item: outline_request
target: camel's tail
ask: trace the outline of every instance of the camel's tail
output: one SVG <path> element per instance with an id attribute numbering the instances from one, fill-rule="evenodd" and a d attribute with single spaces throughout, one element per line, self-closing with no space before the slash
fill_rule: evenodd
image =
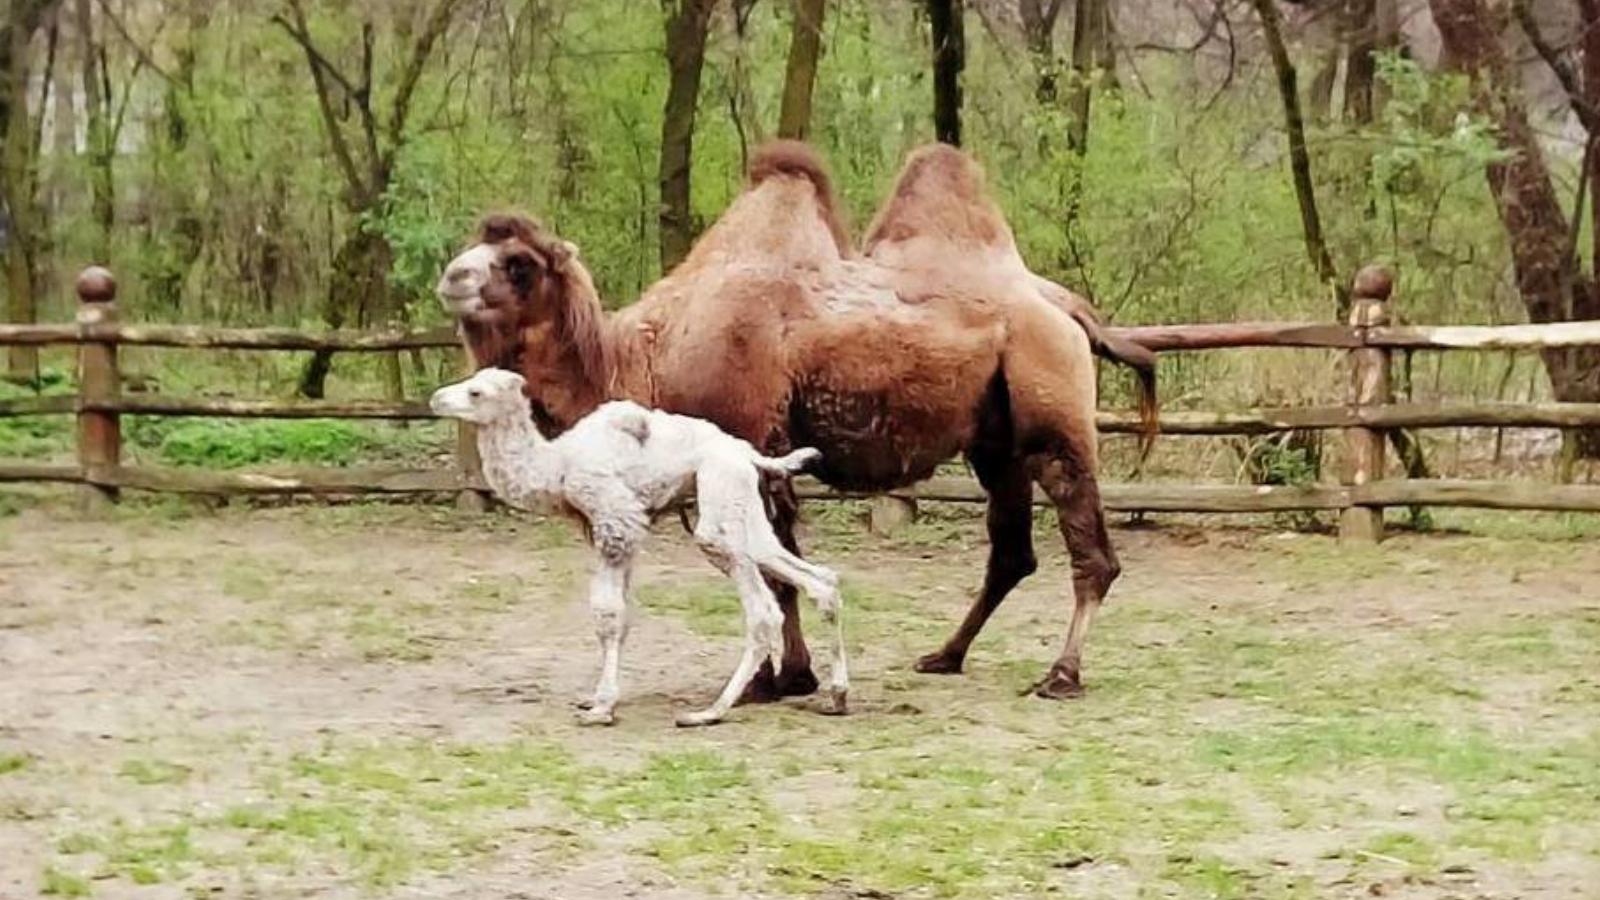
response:
<path id="1" fill-rule="evenodd" d="M 778 474 L 795 474 L 801 472 L 822 458 L 821 452 L 814 448 L 802 448 L 781 457 L 770 457 L 757 453 L 753 457 L 754 464 L 762 470 Z"/>
<path id="2" fill-rule="evenodd" d="M 1140 422 L 1140 463 L 1148 457 L 1159 431 L 1156 353 L 1143 345 L 1107 332 L 1104 325 L 1085 310 L 1075 309 L 1070 312 L 1088 336 L 1093 352 L 1098 356 L 1133 369 L 1138 381 L 1137 399 Z"/>
<path id="3" fill-rule="evenodd" d="M 1140 463 L 1147 457 L 1159 432 L 1156 360 L 1156 353 L 1143 345 L 1108 332 L 1097 311 L 1088 301 L 1053 282 L 1036 275 L 1034 282 L 1043 296 L 1074 319 L 1085 332 L 1095 355 L 1132 368 L 1139 380 L 1138 403 L 1140 419 Z"/>

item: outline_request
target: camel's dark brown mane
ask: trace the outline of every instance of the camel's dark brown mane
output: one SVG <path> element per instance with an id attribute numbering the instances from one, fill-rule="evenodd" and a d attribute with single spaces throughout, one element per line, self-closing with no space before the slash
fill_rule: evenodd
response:
<path id="1" fill-rule="evenodd" d="M 830 176 L 825 165 L 815 150 L 803 142 L 794 140 L 775 140 L 764 143 L 756 149 L 750 160 L 748 175 L 751 188 L 775 176 L 801 177 L 810 181 L 815 189 L 821 215 L 830 231 L 841 255 L 851 255 L 850 239 L 837 203 Z"/>
<path id="2" fill-rule="evenodd" d="M 962 151 L 944 144 L 934 144 L 916 150 L 911 154 L 896 181 L 893 193 L 871 224 L 863 244 L 863 251 L 870 254 L 876 245 L 885 241 L 901 241 L 920 236 L 934 236 L 953 242 L 993 246 L 1009 240 L 1004 218 L 986 192 L 982 168 Z"/>
<path id="3" fill-rule="evenodd" d="M 508 256 L 526 250 L 537 274 L 530 294 L 518 298 L 519 312 L 494 329 L 497 333 L 486 344 L 495 350 L 520 349 L 522 324 L 542 310 L 555 310 L 556 336 L 576 356 L 590 385 L 604 392 L 612 372 L 611 349 L 605 339 L 603 308 L 588 273 L 577 260 L 574 247 L 542 228 L 536 220 L 519 214 L 499 213 L 486 216 L 479 225 L 479 241 L 490 244 L 511 244 L 504 251 Z"/>

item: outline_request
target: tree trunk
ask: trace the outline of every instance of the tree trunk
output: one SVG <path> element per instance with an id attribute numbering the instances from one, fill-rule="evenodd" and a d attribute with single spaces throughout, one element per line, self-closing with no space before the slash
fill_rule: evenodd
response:
<path id="1" fill-rule="evenodd" d="M 1496 124 L 1501 141 L 1512 155 L 1486 166 L 1487 179 L 1510 243 L 1518 289 L 1531 321 L 1538 323 L 1600 318 L 1600 305 L 1592 280 L 1581 272 L 1574 254 L 1569 252 L 1572 237 L 1534 131 L 1529 124 L 1517 72 L 1501 48 L 1493 19 L 1480 0 L 1429 0 L 1446 54 L 1453 66 L 1471 77 L 1474 103 L 1478 111 Z M 1575 402 L 1600 402 L 1600 348 L 1549 349 L 1540 353 L 1557 400 Z M 1577 434 L 1577 453 L 1587 458 L 1600 458 L 1600 430 L 1590 429 Z"/>
<path id="2" fill-rule="evenodd" d="M 7 317 L 13 323 L 31 323 L 37 321 L 38 297 L 43 285 L 40 269 L 46 232 L 44 217 L 36 195 L 36 150 L 28 98 L 31 41 L 47 3 L 42 0 L 10 0 L 4 21 L 0 23 L 0 115 L 0 197 L 4 202 L 4 231 L 8 300 Z M 35 346 L 15 346 L 8 348 L 7 377 L 29 383 L 38 377 L 38 355 Z"/>
<path id="3" fill-rule="evenodd" d="M 1021 0 L 1020 11 L 1025 39 L 1035 70 L 1035 98 L 1040 104 L 1051 105 L 1057 100 L 1059 68 L 1054 56 L 1054 32 L 1056 21 L 1064 0 Z"/>
<path id="4" fill-rule="evenodd" d="M 1308 89 L 1308 113 L 1311 121 L 1318 123 L 1326 122 L 1330 119 L 1332 110 L 1332 96 L 1337 77 L 1339 64 L 1341 57 L 1341 48 L 1336 46 L 1321 57 Z"/>
<path id="5" fill-rule="evenodd" d="M 1108 39 L 1108 13 L 1107 0 L 1076 0 L 1071 55 L 1072 80 L 1067 100 L 1067 107 L 1072 117 L 1068 132 L 1069 149 L 1080 158 L 1086 153 L 1091 105 L 1097 70 L 1111 62 L 1105 57 Z"/>
<path id="6" fill-rule="evenodd" d="M 354 320 L 359 321 L 364 311 L 388 309 L 388 277 L 392 262 L 392 251 L 386 239 L 381 234 L 368 230 L 357 217 L 352 222 L 351 229 L 335 255 L 325 302 L 324 319 L 329 328 L 337 329 Z M 332 351 L 316 350 L 302 373 L 299 388 L 300 395 L 315 399 L 324 397 L 326 379 L 331 368 Z"/>
<path id="7" fill-rule="evenodd" d="M 729 79 L 728 97 L 731 123 L 735 128 L 739 142 L 741 171 L 748 169 L 750 146 L 764 142 L 766 134 L 751 77 L 751 65 L 749 59 L 749 20 L 757 0 L 733 0 L 731 14 L 734 36 Z"/>
<path id="8" fill-rule="evenodd" d="M 95 39 L 91 0 L 76 0 L 76 24 L 79 41 L 82 87 L 84 93 L 87 128 L 87 153 L 89 164 L 95 234 L 90 250 L 95 264 L 108 264 L 115 211 L 113 171 L 114 151 L 108 113 L 109 99 L 103 48 Z"/>
<path id="9" fill-rule="evenodd" d="M 1334 295 L 1336 312 L 1341 322 L 1349 316 L 1349 291 L 1340 279 L 1323 235 L 1316 199 L 1298 92 L 1296 71 L 1290 59 L 1282 36 L 1280 19 L 1273 0 L 1250 0 L 1262 23 L 1263 32 L 1276 74 L 1284 115 L 1289 147 L 1292 178 L 1301 216 L 1304 240 L 1308 256 L 1319 278 Z"/>
<path id="10" fill-rule="evenodd" d="M 663 117 L 659 172 L 660 203 L 659 224 L 660 255 L 663 272 L 669 271 L 686 256 L 695 236 L 691 208 L 691 175 L 693 135 L 709 19 L 717 0 L 662 0 L 666 21 L 666 53 L 669 69 L 669 85 Z"/>
<path id="11" fill-rule="evenodd" d="M 778 126 L 778 137 L 804 140 L 809 132 L 813 91 L 821 45 L 821 38 L 827 0 L 793 0 L 794 17 Z"/>
<path id="12" fill-rule="evenodd" d="M 926 0 L 931 33 L 934 97 L 934 121 L 937 140 L 955 146 L 961 146 L 961 115 L 962 97 L 960 80 L 965 61 L 964 29 L 963 24 L 964 0 Z"/>

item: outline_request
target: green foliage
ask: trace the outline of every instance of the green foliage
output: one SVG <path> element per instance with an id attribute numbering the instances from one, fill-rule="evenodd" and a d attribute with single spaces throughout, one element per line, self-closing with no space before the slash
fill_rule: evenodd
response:
<path id="1" fill-rule="evenodd" d="M 171 464 L 215 468 L 231 468 L 271 462 L 310 463 L 328 465 L 346 465 L 356 460 L 360 452 L 372 446 L 371 439 L 354 424 L 337 420 L 238 421 L 197 419 L 182 421 L 164 428 L 158 447 L 161 458 Z"/>
<path id="2" fill-rule="evenodd" d="M 40 893 L 47 896 L 72 897 L 91 897 L 92 891 L 90 883 L 82 877 L 65 872 L 52 866 L 45 869 L 41 878 Z"/>

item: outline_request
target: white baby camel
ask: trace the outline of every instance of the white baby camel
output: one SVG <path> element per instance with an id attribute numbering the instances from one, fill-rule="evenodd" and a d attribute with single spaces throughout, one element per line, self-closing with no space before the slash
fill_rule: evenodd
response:
<path id="1" fill-rule="evenodd" d="M 555 440 L 546 440 L 534 426 L 522 376 L 506 370 L 486 369 L 461 382 L 438 389 L 430 399 L 434 413 L 475 423 L 485 478 L 494 493 L 511 506 L 523 509 L 556 508 L 578 513 L 601 557 L 591 583 L 589 599 L 602 652 L 601 675 L 594 695 L 581 717 L 586 723 L 611 724 L 619 692 L 619 658 L 628 623 L 632 569 L 653 517 L 693 495 L 698 505 L 695 541 L 711 562 L 733 580 L 743 606 L 746 627 L 744 652 L 728 684 L 709 708 L 677 715 L 680 726 L 720 722 L 743 691 L 763 658 L 778 664 L 782 652 L 781 612 L 763 574 L 793 585 L 810 595 L 835 632 L 829 682 L 834 712 L 844 712 L 848 685 L 836 573 L 789 553 L 773 534 L 759 490 L 759 470 L 792 474 L 819 456 L 807 448 L 777 459 L 761 455 L 751 445 L 700 419 L 650 410 L 627 401 L 605 403 Z"/>

